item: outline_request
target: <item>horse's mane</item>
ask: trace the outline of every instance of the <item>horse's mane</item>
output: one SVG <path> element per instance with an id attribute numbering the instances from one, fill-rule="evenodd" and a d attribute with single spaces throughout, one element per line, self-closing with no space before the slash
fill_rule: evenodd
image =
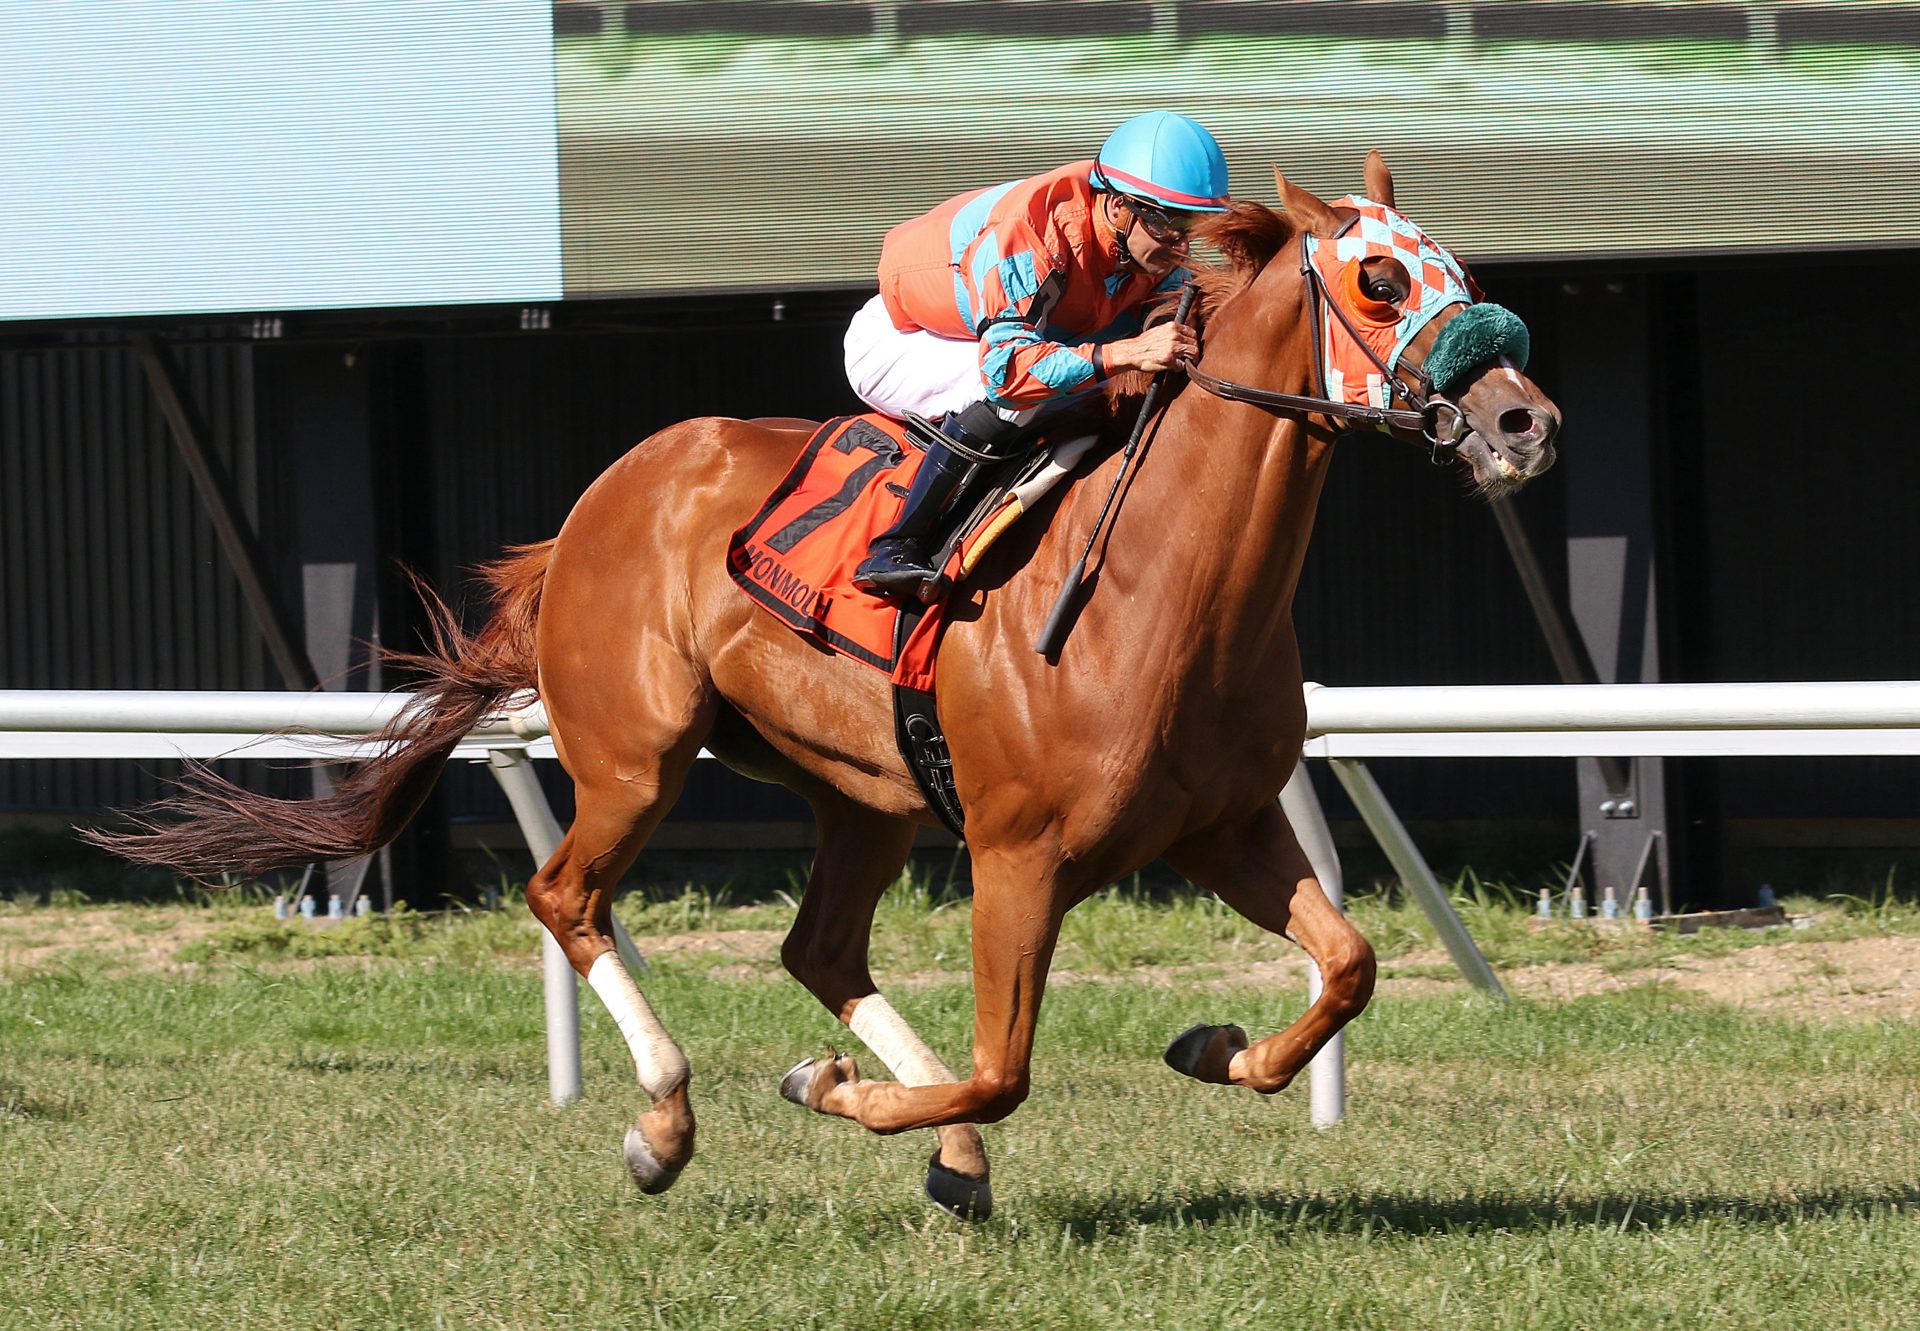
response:
<path id="1" fill-rule="evenodd" d="M 1190 265 L 1199 294 L 1190 321 L 1203 329 L 1219 309 L 1245 289 L 1286 244 L 1296 228 L 1285 216 L 1257 202 L 1235 201 L 1225 213 L 1214 215 L 1197 224 L 1190 234 L 1197 247 L 1204 247 L 1219 254 L 1219 262 L 1196 262 Z M 1153 378 L 1147 372 L 1131 371 L 1114 376 L 1107 386 L 1107 401 L 1117 417 L 1132 413 Z M 1148 323 L 1175 311 L 1179 298 L 1178 291 L 1169 293 L 1148 313 Z"/>
<path id="2" fill-rule="evenodd" d="M 1240 292 L 1278 254 L 1292 236 L 1295 227 L 1283 215 L 1257 202 L 1239 201 L 1232 204 L 1227 212 L 1209 217 L 1196 226 L 1192 233 L 1193 240 L 1218 252 L 1224 262 L 1195 269 L 1195 277 L 1200 293 L 1194 321 L 1203 325 L 1218 308 Z"/>

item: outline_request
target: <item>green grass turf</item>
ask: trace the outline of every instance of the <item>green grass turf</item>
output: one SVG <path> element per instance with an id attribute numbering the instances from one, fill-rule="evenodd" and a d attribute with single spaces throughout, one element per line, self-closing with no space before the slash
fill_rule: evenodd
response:
<path id="1" fill-rule="evenodd" d="M 261 907 L 0 908 L 14 951 L 0 946 L 0 1327 L 1237 1327 L 1911 1328 L 1920 1293 L 1920 1025 L 1893 1021 L 1814 1025 L 1737 1012 L 1658 985 L 1556 1003 L 1385 994 L 1351 1030 L 1349 1120 L 1325 1133 L 1308 1126 L 1304 1087 L 1272 1099 L 1183 1081 L 1158 1061 L 1164 1040 L 1195 1021 L 1235 1021 L 1264 1032 L 1299 1010 L 1297 986 L 1262 991 L 1194 966 L 1203 952 L 1243 962 L 1265 946 L 1211 906 L 1116 893 L 1082 907 L 1068 951 L 1082 980 L 1049 992 L 1030 1101 L 988 1131 L 999 1212 L 985 1226 L 960 1227 L 918 1196 L 930 1133 L 885 1140 L 783 1103 L 773 1085 L 794 1059 L 846 1038 L 795 984 L 775 977 L 765 938 L 729 955 L 661 953 L 646 986 L 695 1066 L 700 1154 L 670 1195 L 645 1199 L 624 1180 L 618 1145 L 639 1098 L 611 1021 L 583 1004 L 587 1099 L 563 1110 L 546 1105 L 540 994 L 524 912 L 362 926 L 327 957 L 267 943 Z M 897 1004 L 957 1062 L 970 1029 L 962 908 L 934 912 L 903 889 L 880 927 Z M 1463 901 L 1497 963 L 1540 943 L 1511 908 Z M 107 923 L 114 943 L 98 954 L 18 948 L 35 925 Z M 781 908 L 712 911 L 697 901 L 649 905 L 709 929 L 779 929 Z M 1910 932 L 1910 912 L 1886 901 L 1840 910 L 1824 930 Z M 1417 916 L 1375 901 L 1355 907 L 1393 949 L 1420 946 Z"/>

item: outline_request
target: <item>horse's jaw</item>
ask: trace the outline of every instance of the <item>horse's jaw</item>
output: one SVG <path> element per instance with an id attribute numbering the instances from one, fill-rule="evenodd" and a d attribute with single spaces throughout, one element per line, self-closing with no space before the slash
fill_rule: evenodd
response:
<path id="1" fill-rule="evenodd" d="M 1473 490 L 1487 499 L 1501 498 L 1521 488 L 1529 481 L 1552 465 L 1555 455 L 1550 444 L 1530 463 L 1515 462 L 1510 452 L 1490 442 L 1477 431 L 1458 442 L 1456 455 L 1468 471 Z"/>

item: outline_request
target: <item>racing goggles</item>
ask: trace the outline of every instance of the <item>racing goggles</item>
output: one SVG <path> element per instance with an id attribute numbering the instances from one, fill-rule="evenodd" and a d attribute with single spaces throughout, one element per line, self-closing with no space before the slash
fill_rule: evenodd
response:
<path id="1" fill-rule="evenodd" d="M 1188 232 L 1201 218 L 1200 214 L 1169 210 L 1156 203 L 1132 195 L 1121 195 L 1122 201 L 1148 234 L 1158 243 L 1173 246 L 1185 244 L 1188 239 Z"/>

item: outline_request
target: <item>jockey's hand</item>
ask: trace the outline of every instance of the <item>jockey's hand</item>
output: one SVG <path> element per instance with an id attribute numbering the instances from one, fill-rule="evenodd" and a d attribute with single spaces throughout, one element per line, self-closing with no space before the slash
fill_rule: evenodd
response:
<path id="1" fill-rule="evenodd" d="M 1155 372 L 1169 368 L 1177 363 L 1198 360 L 1200 340 L 1192 325 L 1168 321 L 1148 329 L 1138 336 L 1108 344 L 1103 358 L 1109 371 L 1136 370 Z"/>

